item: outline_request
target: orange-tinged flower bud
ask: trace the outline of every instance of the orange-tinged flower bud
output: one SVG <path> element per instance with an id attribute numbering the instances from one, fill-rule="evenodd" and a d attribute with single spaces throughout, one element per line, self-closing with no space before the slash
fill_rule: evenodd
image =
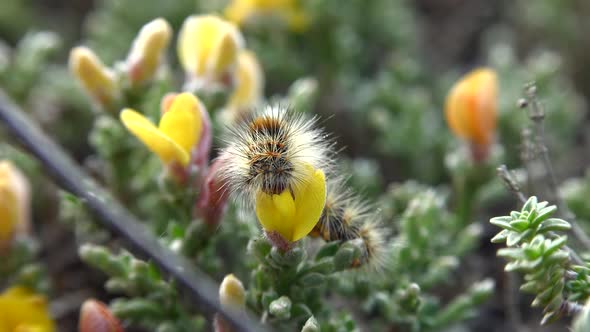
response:
<path id="1" fill-rule="evenodd" d="M 497 96 L 498 92 L 497 75 L 492 69 L 486 68 L 479 68 L 467 74 L 453 86 L 446 99 L 445 112 L 448 125 L 455 135 L 470 142 L 474 148 L 481 151 L 482 149 L 486 150 L 492 142 L 495 134 L 497 118 Z"/>
<path id="2" fill-rule="evenodd" d="M 83 304 L 80 311 L 79 328 L 79 332 L 124 332 L 124 331 L 119 321 L 111 312 L 105 304 L 99 301 L 92 299 L 88 299 Z"/>
<path id="3" fill-rule="evenodd" d="M 8 247 L 12 238 L 16 233 L 28 231 L 30 220 L 30 187 L 27 179 L 10 161 L 0 161 L 0 249 Z"/>

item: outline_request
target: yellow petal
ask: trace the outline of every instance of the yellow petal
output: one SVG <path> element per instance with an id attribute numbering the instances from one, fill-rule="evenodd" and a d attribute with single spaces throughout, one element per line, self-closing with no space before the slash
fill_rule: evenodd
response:
<path id="1" fill-rule="evenodd" d="M 239 46 L 236 40 L 233 36 L 233 34 L 229 31 L 224 32 L 212 51 L 211 56 L 209 60 L 209 67 L 212 72 L 217 76 L 223 74 L 230 66 L 236 62 Z"/>
<path id="2" fill-rule="evenodd" d="M 198 142 L 202 129 L 201 108 L 203 107 L 198 99 L 190 93 L 182 93 L 175 97 L 168 111 L 164 113 L 160 121 L 159 128 L 161 132 L 172 140 L 178 145 L 183 148 L 185 152 L 190 156 L 191 150 Z"/>
<path id="3" fill-rule="evenodd" d="M 287 190 L 278 195 L 270 195 L 263 192 L 258 192 L 256 200 L 256 213 L 259 220 L 265 230 L 278 232 L 286 241 L 291 241 L 295 222 L 294 218 L 295 214 L 295 203 L 289 191 Z"/>
<path id="4" fill-rule="evenodd" d="M 292 242 L 299 240 L 309 234 L 314 227 L 318 222 L 324 207 L 326 199 L 326 184 L 324 172 L 320 170 L 314 170 L 311 165 L 304 165 L 306 172 L 305 180 L 298 186 L 294 190 L 295 199 L 288 188 L 279 195 L 270 195 L 263 192 L 259 192 L 256 197 L 256 213 L 259 220 L 263 227 L 268 231 L 276 231 L 286 240 Z"/>
<path id="5" fill-rule="evenodd" d="M 254 54 L 249 51 L 243 51 L 239 53 L 238 58 L 236 88 L 231 96 L 228 104 L 228 108 L 247 108 L 253 106 L 261 98 L 263 89 L 264 79 L 262 69 Z"/>
<path id="6" fill-rule="evenodd" d="M 188 153 L 180 146 L 160 131 L 155 125 L 142 115 L 131 109 L 124 109 L 120 114 L 120 118 L 126 128 L 145 144 L 150 150 L 159 156 L 164 163 L 169 163 L 175 160 L 185 166 L 189 163 L 190 157 Z"/>
<path id="7" fill-rule="evenodd" d="M 314 170 L 312 177 L 305 187 L 300 190 L 296 190 L 295 195 L 295 204 L 297 207 L 297 212 L 295 218 L 298 222 L 294 230 L 293 236 L 291 241 L 296 241 L 304 237 L 309 234 L 318 222 L 325 205 L 326 197 L 326 184 L 325 175 L 322 170 Z"/>
<path id="8" fill-rule="evenodd" d="M 49 314 L 45 298 L 29 290 L 22 287 L 13 287 L 0 294 L 0 331 L 5 332 L 51 332 L 55 331 L 55 326 Z"/>
<path id="9" fill-rule="evenodd" d="M 210 75 L 215 75 L 226 70 L 229 65 L 233 64 L 236 58 L 237 50 L 241 48 L 243 44 L 242 36 L 237 29 L 232 23 L 225 21 L 214 15 L 201 15 L 199 16 L 192 16 L 186 19 L 181 29 L 178 40 L 178 55 L 181 63 L 187 72 L 197 76 Z"/>

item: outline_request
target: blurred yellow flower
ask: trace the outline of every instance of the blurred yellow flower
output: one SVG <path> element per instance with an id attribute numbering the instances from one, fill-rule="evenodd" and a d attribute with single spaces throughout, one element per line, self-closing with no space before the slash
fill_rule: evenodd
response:
<path id="1" fill-rule="evenodd" d="M 0 249 L 8 247 L 14 234 L 20 231 L 27 231 L 29 226 L 30 202 L 30 187 L 27 179 L 10 161 L 0 161 Z"/>
<path id="2" fill-rule="evenodd" d="M 254 53 L 250 51 L 245 50 L 239 53 L 238 58 L 236 74 L 236 87 L 229 99 L 226 109 L 233 113 L 240 113 L 252 107 L 258 103 L 262 96 L 264 83 L 264 77 L 262 69 Z"/>
<path id="3" fill-rule="evenodd" d="M 190 160 L 192 149 L 198 144 L 203 125 L 201 116 L 204 107 L 197 97 L 189 93 L 182 93 L 175 97 L 167 111 L 163 114 L 157 127 L 143 115 L 131 109 L 124 109 L 120 114 L 120 118 L 126 128 L 140 140 L 153 152 L 160 157 L 163 163 L 168 164 L 176 162 L 183 166 L 187 166 Z"/>
<path id="4" fill-rule="evenodd" d="M 114 74 L 111 70 L 104 65 L 91 49 L 81 46 L 72 49 L 69 56 L 69 67 L 71 72 L 80 82 L 88 94 L 95 99 L 102 105 L 109 105 L 115 100 L 118 93 L 118 89 Z"/>
<path id="5" fill-rule="evenodd" d="M 56 330 L 54 323 L 49 314 L 46 299 L 42 296 L 22 287 L 13 287 L 4 291 L 0 296 L 0 332 L 52 332 Z"/>
<path id="6" fill-rule="evenodd" d="M 298 0 L 234 0 L 224 9 L 225 16 L 231 21 L 239 25 L 243 24 L 247 21 L 254 19 L 259 16 L 276 16 L 288 24 L 289 28 L 294 31 L 302 31 L 306 29 L 309 24 L 309 18 L 301 7 Z"/>
<path id="7" fill-rule="evenodd" d="M 179 59 L 182 66 L 189 75 L 195 78 L 219 79 L 234 66 L 240 49 L 242 49 L 244 42 L 241 33 L 235 25 L 216 16 L 212 15 L 196 15 L 189 17 L 185 20 L 179 33 L 177 48 Z"/>
<path id="8" fill-rule="evenodd" d="M 261 191 L 256 194 L 256 214 L 260 222 L 266 231 L 273 231 L 278 233 L 287 241 L 294 242 L 304 237 L 309 234 L 318 222 L 324 207 L 326 199 L 326 182 L 324 172 L 319 169 L 315 169 L 310 165 L 306 165 L 307 174 L 304 175 L 300 184 L 291 190 L 287 189 L 277 195 L 265 193 Z"/>
<path id="9" fill-rule="evenodd" d="M 450 128 L 456 136 L 467 140 L 473 144 L 480 146 L 489 146 L 493 140 L 495 134 L 497 117 L 497 75 L 492 69 L 486 68 L 479 68 L 471 72 L 466 75 L 454 85 L 447 96 L 445 110 L 447 122 Z"/>
<path id="10" fill-rule="evenodd" d="M 152 78 L 161 62 L 164 55 L 172 34 L 172 29 L 167 21 L 162 18 L 158 18 L 143 26 L 133 43 L 129 54 L 126 61 L 129 77 L 132 84 L 140 84 Z"/>

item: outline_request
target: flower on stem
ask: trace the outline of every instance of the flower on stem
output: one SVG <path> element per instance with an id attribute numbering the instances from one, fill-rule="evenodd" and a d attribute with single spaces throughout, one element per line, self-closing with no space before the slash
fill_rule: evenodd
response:
<path id="1" fill-rule="evenodd" d="M 296 241 L 309 234 L 319 220 L 326 200 L 326 183 L 324 170 L 329 169 L 333 160 L 332 143 L 322 130 L 315 127 L 315 119 L 307 120 L 303 114 L 278 106 L 269 106 L 250 115 L 239 124 L 233 127 L 227 140 L 229 145 L 223 150 L 229 161 L 224 163 L 220 171 L 221 177 L 227 183 L 234 195 L 255 206 L 257 216 L 272 242 L 279 247 L 288 248 L 288 244 Z"/>
<path id="2" fill-rule="evenodd" d="M 56 331 L 56 327 L 49 313 L 46 299 L 41 295 L 35 293 L 28 289 L 23 287 L 16 286 L 8 289 L 0 294 L 0 331 L 5 332 L 18 332 L 23 331 L 46 332 L 51 332 Z"/>
<path id="3" fill-rule="evenodd" d="M 83 304 L 80 311 L 79 326 L 79 332 L 122 332 L 124 331 L 119 321 L 104 303 L 93 299 L 88 299 Z"/>
<path id="4" fill-rule="evenodd" d="M 132 133 L 140 140 L 167 165 L 179 165 L 185 168 L 189 165 L 192 156 L 201 145 L 200 142 L 203 138 L 204 128 L 204 122 L 208 122 L 208 116 L 204 107 L 200 101 L 193 95 L 189 93 L 182 93 L 175 97 L 170 106 L 162 116 L 157 127 L 148 119 L 141 114 L 131 109 L 124 109 L 119 116 L 121 120 L 128 130 Z M 207 116 L 206 120 L 203 119 Z"/>
<path id="5" fill-rule="evenodd" d="M 172 30 L 168 22 L 162 18 L 158 18 L 143 26 L 138 35 L 133 42 L 132 46 L 127 58 L 126 63 L 129 79 L 134 87 L 149 80 L 153 77 L 158 67 L 162 61 L 165 51 L 169 43 L 172 34 Z"/>
<path id="6" fill-rule="evenodd" d="M 456 83 L 450 91 L 447 96 L 445 107 L 445 113 L 448 125 L 455 135 L 468 141 L 471 147 L 473 160 L 480 161 L 486 158 L 495 135 L 497 118 L 497 75 L 492 69 L 486 68 L 479 68 L 469 73 Z"/>
<path id="7" fill-rule="evenodd" d="M 69 56 L 69 67 L 71 72 L 79 81 L 88 94 L 98 102 L 103 107 L 109 108 L 118 97 L 119 93 L 119 88 L 116 81 L 115 76 L 112 70 L 104 65 L 91 49 L 81 46 L 72 49 Z"/>
<path id="8" fill-rule="evenodd" d="M 230 97 L 223 114 L 226 123 L 232 123 L 245 117 L 251 109 L 261 100 L 264 86 L 264 75 L 261 66 L 253 52 L 244 50 L 239 53 L 237 61 L 237 68 L 235 74 L 235 88 Z"/>
<path id="9" fill-rule="evenodd" d="M 238 25 L 242 25 L 250 21 L 253 21 L 259 17 L 272 16 L 278 17 L 281 21 L 287 23 L 288 27 L 293 31 L 298 32 L 304 31 L 309 26 L 309 20 L 308 16 L 303 10 L 300 5 L 299 0 L 233 0 L 225 9 L 224 13 L 227 18 Z"/>
<path id="10" fill-rule="evenodd" d="M 26 177 L 9 161 L 0 161 L 0 250 L 7 248 L 15 234 L 28 231 L 30 220 L 30 186 Z"/>
<path id="11" fill-rule="evenodd" d="M 216 16 L 212 15 L 195 15 L 187 18 L 184 22 L 179 34 L 177 46 L 177 50 L 180 62 L 187 74 L 187 83 L 196 83 L 199 88 L 206 83 L 217 82 L 226 83 L 227 75 L 233 68 L 237 60 L 238 54 L 243 47 L 244 43 L 242 35 L 235 25 Z"/>

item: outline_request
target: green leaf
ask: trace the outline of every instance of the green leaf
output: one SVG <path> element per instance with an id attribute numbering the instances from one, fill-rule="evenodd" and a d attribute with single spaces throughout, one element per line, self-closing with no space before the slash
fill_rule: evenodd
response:
<path id="1" fill-rule="evenodd" d="M 500 227 L 504 229 L 515 230 L 512 226 L 511 224 L 512 218 L 508 216 L 503 216 L 499 217 L 495 217 L 490 219 L 490 223 L 496 226 Z"/>
<path id="2" fill-rule="evenodd" d="M 539 233 L 543 233 L 551 231 L 567 231 L 571 229 L 571 225 L 566 221 L 558 218 L 552 218 L 548 219 L 542 223 L 538 230 Z"/>
<path id="3" fill-rule="evenodd" d="M 523 207 L 522 210 L 523 211 L 531 212 L 532 211 L 535 209 L 536 209 L 537 201 L 537 197 L 535 196 L 531 196 L 526 202 Z"/>

